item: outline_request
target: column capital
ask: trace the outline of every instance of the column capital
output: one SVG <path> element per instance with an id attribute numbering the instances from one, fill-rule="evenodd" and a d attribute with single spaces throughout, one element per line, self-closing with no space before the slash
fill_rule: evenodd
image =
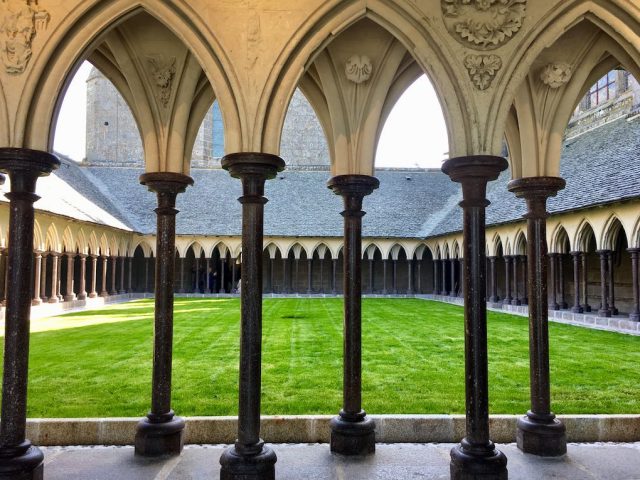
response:
<path id="1" fill-rule="evenodd" d="M 171 215 L 176 215 L 178 211 L 175 208 L 176 197 L 178 193 L 184 192 L 188 186 L 193 185 L 193 179 L 186 175 L 174 172 L 148 172 L 140 176 L 139 180 L 141 184 L 147 186 L 149 190 L 156 193 L 158 198 L 158 206 L 155 210 L 156 214 Z"/>
<path id="2" fill-rule="evenodd" d="M 243 188 L 243 195 L 239 200 L 241 204 L 250 203 L 257 203 L 264 204 L 268 201 L 264 196 L 264 182 L 268 179 L 273 179 L 280 171 L 284 170 L 285 162 L 280 157 L 271 154 L 255 152 L 239 152 L 223 156 L 221 163 L 222 168 L 228 171 L 232 177 L 241 179 Z"/>
<path id="3" fill-rule="evenodd" d="M 575 257 L 578 257 L 584 254 L 586 252 L 578 251 L 573 251 L 569 252 L 569 254 Z"/>
<path id="4" fill-rule="evenodd" d="M 515 194 L 519 198 L 523 198 L 527 201 L 528 211 L 524 218 L 547 218 L 546 203 L 547 198 L 554 196 L 565 187 L 566 181 L 559 177 L 538 176 L 540 177 L 526 177 L 510 181 L 507 186 L 508 190 Z"/>
<path id="5" fill-rule="evenodd" d="M 11 179 L 11 192 L 5 195 L 26 194 L 34 194 L 36 181 L 38 177 L 47 175 L 60 166 L 60 160 L 54 155 L 47 152 L 22 148 L 6 148 L 0 148 L 0 172 L 7 173 Z M 5 182 L 4 176 L 1 176 L 0 185 Z"/>
<path id="6" fill-rule="evenodd" d="M 603 255 L 607 255 L 612 253 L 612 250 L 608 249 L 598 249 L 600 250 L 596 250 L 595 254 L 596 253 L 602 256 Z"/>
<path id="7" fill-rule="evenodd" d="M 640 248 L 638 247 L 632 247 L 627 249 L 627 252 L 632 253 L 640 253 Z"/>
<path id="8" fill-rule="evenodd" d="M 474 155 L 472 156 L 455 157 L 445 161 L 441 168 L 442 172 L 449 176 L 452 181 L 462 184 L 463 194 L 463 201 L 459 203 L 461 207 L 470 206 L 476 206 L 485 207 L 489 205 L 486 195 L 486 188 L 487 182 L 497 179 L 501 172 L 508 168 L 508 161 L 502 157 L 485 155 Z"/>
<path id="9" fill-rule="evenodd" d="M 357 175 L 340 175 L 332 177 L 327 183 L 327 187 L 333 191 L 337 195 L 341 195 L 344 201 L 345 209 L 341 214 L 344 216 L 357 216 L 362 217 L 366 213 L 362 211 L 362 206 L 363 198 L 371 193 L 379 187 L 379 181 L 376 177 L 365 175 Z"/>

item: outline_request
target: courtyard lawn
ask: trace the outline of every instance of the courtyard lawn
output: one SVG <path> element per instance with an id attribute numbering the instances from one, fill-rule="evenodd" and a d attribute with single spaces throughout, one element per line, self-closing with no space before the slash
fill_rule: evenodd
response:
<path id="1" fill-rule="evenodd" d="M 144 300 L 34 321 L 30 355 L 29 417 L 62 417 L 143 416 L 149 409 L 153 326 L 153 301 Z M 464 413 L 463 312 L 461 307 L 413 299 L 365 299 L 363 303 L 363 407 L 370 413 Z M 341 405 L 342 369 L 342 299 L 264 299 L 263 382 L 262 409 L 264 414 L 336 414 Z M 234 415 L 237 411 L 239 304 L 238 299 L 177 299 L 175 305 L 173 408 L 181 415 Z M 550 323 L 553 410 L 557 413 L 640 413 L 640 337 L 631 336 Z M 528 330 L 526 318 L 489 312 L 490 405 L 492 413 L 524 413 L 528 408 Z"/>

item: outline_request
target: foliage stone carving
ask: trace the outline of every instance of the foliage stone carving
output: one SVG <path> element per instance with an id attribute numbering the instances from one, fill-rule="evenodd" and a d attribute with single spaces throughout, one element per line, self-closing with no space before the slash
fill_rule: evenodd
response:
<path id="1" fill-rule="evenodd" d="M 369 79 L 372 73 L 372 64 L 370 59 L 366 56 L 353 55 L 346 61 L 345 68 L 345 74 L 347 79 L 357 84 L 363 83 Z"/>
<path id="2" fill-rule="evenodd" d="M 567 63 L 562 62 L 560 63 L 551 63 L 543 68 L 540 73 L 540 80 L 546 85 L 553 89 L 558 89 L 570 81 L 573 72 L 571 65 Z"/>
<path id="3" fill-rule="evenodd" d="M 151 72 L 153 80 L 157 89 L 157 97 L 161 104 L 166 108 L 171 97 L 173 79 L 176 72 L 176 58 L 171 56 L 168 60 L 162 55 L 155 55 L 153 56 L 148 56 L 148 61 L 151 68 Z"/>
<path id="4" fill-rule="evenodd" d="M 38 6 L 37 0 L 2 0 L 0 4 L 0 55 L 5 66 L 6 72 L 10 74 L 20 74 L 24 72 L 32 55 L 32 42 L 38 32 L 46 30 L 50 17 L 49 13 Z"/>
<path id="5" fill-rule="evenodd" d="M 465 57 L 464 62 L 465 66 L 474 85 L 480 90 L 486 90 L 491 84 L 497 73 L 502 66 L 502 59 L 496 55 L 490 54 L 492 55 L 469 55 Z"/>
<path id="6" fill-rule="evenodd" d="M 521 28 L 526 12 L 526 0 L 441 0 L 444 22 L 449 32 L 465 46 L 479 50 L 490 50 L 500 47 L 511 39 Z"/>

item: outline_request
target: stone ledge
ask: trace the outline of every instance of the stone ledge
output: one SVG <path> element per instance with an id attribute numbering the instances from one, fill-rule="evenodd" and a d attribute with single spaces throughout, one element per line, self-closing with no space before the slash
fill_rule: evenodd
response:
<path id="1" fill-rule="evenodd" d="M 93 445 L 132 445 L 139 418 L 89 418 L 85 419 L 30 419 L 27 423 L 27 436 L 34 444 L 42 446 Z M 464 415 L 371 415 L 376 423 L 376 441 L 382 443 L 448 443 L 459 442 L 464 435 L 465 419 Z M 568 442 L 640 442 L 640 415 L 560 415 L 566 425 Z M 262 416 L 262 435 L 265 441 L 272 443 L 329 443 L 329 415 L 310 416 Z M 186 417 L 185 444 L 228 444 L 234 442 L 236 434 L 236 417 Z M 517 415 L 492 415 L 490 419 L 491 439 L 502 444 L 515 442 Z"/>

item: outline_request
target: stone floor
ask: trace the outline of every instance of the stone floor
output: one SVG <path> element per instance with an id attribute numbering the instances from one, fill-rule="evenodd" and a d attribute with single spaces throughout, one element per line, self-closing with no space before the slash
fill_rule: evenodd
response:
<path id="1" fill-rule="evenodd" d="M 331 455 L 326 444 L 278 444 L 273 447 L 277 454 L 276 474 L 277 480 L 376 480 L 449 479 L 449 451 L 452 444 L 378 444 L 376 455 L 364 458 L 347 458 Z M 45 480 L 52 480 L 194 480 L 219 478 L 219 457 L 224 447 L 219 445 L 187 446 L 180 457 L 157 460 L 134 458 L 132 447 L 44 447 L 45 456 Z M 569 444 L 568 455 L 560 458 L 545 459 L 523 454 L 512 444 L 498 446 L 508 456 L 509 480 L 563 479 L 568 480 L 640 480 L 640 443 L 617 444 L 600 443 L 596 444 Z"/>

